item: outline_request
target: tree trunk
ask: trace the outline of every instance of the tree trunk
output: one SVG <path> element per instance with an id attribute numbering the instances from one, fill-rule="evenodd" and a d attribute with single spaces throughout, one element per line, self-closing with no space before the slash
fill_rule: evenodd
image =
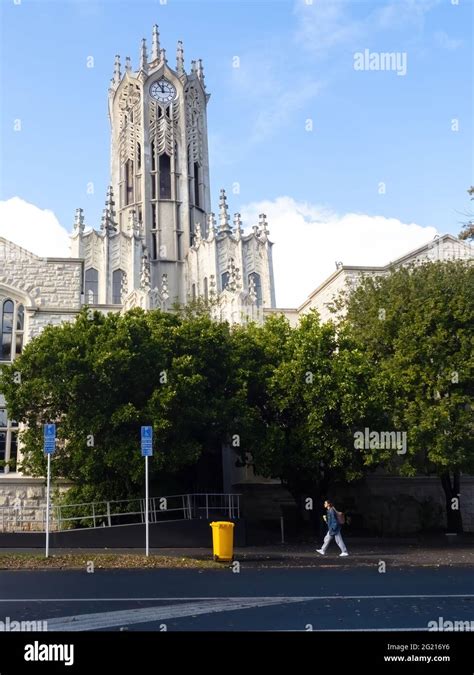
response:
<path id="1" fill-rule="evenodd" d="M 462 518 L 460 500 L 460 475 L 459 471 L 453 472 L 452 480 L 449 471 L 440 475 L 441 482 L 445 495 L 447 526 L 447 531 L 453 533 L 462 533 L 463 531 Z"/>

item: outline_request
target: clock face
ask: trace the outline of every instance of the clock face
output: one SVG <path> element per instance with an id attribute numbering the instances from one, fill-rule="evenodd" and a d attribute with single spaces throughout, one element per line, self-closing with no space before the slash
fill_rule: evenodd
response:
<path id="1" fill-rule="evenodd" d="M 162 78 L 162 79 L 155 81 L 150 87 L 150 93 L 153 98 L 162 103 L 169 103 L 173 101 L 176 96 L 176 90 L 174 86 L 167 80 Z"/>

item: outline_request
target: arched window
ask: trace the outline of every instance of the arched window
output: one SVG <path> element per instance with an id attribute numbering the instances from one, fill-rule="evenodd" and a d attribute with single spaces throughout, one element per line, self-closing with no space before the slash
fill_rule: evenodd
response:
<path id="1" fill-rule="evenodd" d="M 3 302 L 2 313 L 2 328 L 1 351 L 1 355 L 0 357 L 2 361 L 7 361 L 11 360 L 12 352 L 13 321 L 14 313 L 14 303 L 8 299 Z"/>
<path id="2" fill-rule="evenodd" d="M 222 290 L 225 290 L 228 284 L 229 280 L 229 272 L 224 272 L 221 276 L 221 280 Z"/>
<path id="3" fill-rule="evenodd" d="M 98 271 L 94 268 L 88 268 L 85 273 L 85 299 L 87 304 L 98 304 Z"/>
<path id="4" fill-rule="evenodd" d="M 141 148 L 141 144 L 139 143 L 137 143 L 137 167 L 139 171 L 141 168 L 142 157 Z"/>
<path id="5" fill-rule="evenodd" d="M 9 298 L 5 299 L 0 299 L 0 361 L 11 361 L 22 351 L 25 319 L 25 314 L 24 305 L 16 303 Z"/>
<path id="6" fill-rule="evenodd" d="M 159 159 L 159 195 L 160 199 L 171 199 L 171 173 L 170 156 L 163 152 Z"/>
<path id="7" fill-rule="evenodd" d="M 112 279 L 112 300 L 113 304 L 121 304 L 122 298 L 121 299 L 122 286 L 124 274 L 123 270 L 118 269 L 113 272 Z"/>
<path id="8" fill-rule="evenodd" d="M 204 291 L 204 300 L 207 301 L 208 299 L 208 278 L 206 277 L 204 277 L 204 283 L 203 281 Z"/>
<path id="9" fill-rule="evenodd" d="M 157 237 L 156 233 L 152 233 L 152 260 L 156 260 L 157 258 Z"/>
<path id="10" fill-rule="evenodd" d="M 255 272 L 250 273 L 248 276 L 249 285 L 252 278 L 253 279 L 255 288 L 256 296 L 256 302 L 259 307 L 262 303 L 262 295 L 261 278 L 259 274 Z"/>
<path id="11" fill-rule="evenodd" d="M 196 299 L 196 285 L 194 284 L 192 284 L 192 300 L 195 301 Z"/>
<path id="12" fill-rule="evenodd" d="M 155 147 L 155 143 L 153 140 L 151 143 L 151 170 L 154 171 L 156 170 L 156 158 Z"/>
<path id="13" fill-rule="evenodd" d="M 17 355 L 21 353 L 23 345 L 24 320 L 24 308 L 22 304 L 17 307 L 16 333 L 16 353 Z"/>

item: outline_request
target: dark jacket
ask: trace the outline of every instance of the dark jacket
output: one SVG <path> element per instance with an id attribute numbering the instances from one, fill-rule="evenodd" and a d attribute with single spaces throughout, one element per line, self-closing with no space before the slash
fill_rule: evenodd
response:
<path id="1" fill-rule="evenodd" d="M 327 512 L 327 522 L 329 533 L 333 536 L 340 533 L 341 527 L 340 523 L 338 521 L 336 511 L 334 507 L 331 507 Z"/>

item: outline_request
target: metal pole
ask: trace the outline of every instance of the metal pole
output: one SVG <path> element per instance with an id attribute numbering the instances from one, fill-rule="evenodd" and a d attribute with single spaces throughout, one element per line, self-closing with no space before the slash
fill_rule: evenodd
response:
<path id="1" fill-rule="evenodd" d="M 281 543 L 283 544 L 285 543 L 284 538 L 284 517 L 282 516 L 280 517 L 281 533 Z"/>
<path id="2" fill-rule="evenodd" d="M 148 456 L 145 456 L 145 480 L 146 484 L 145 493 L 145 514 L 146 536 L 146 556 L 149 556 L 149 534 L 148 511 Z"/>
<path id="3" fill-rule="evenodd" d="M 47 558 L 49 555 L 49 523 L 50 501 L 50 484 L 51 462 L 51 454 L 48 454 L 47 463 L 47 492 L 46 499 L 47 497 L 46 512 L 46 544 L 45 557 Z"/>

